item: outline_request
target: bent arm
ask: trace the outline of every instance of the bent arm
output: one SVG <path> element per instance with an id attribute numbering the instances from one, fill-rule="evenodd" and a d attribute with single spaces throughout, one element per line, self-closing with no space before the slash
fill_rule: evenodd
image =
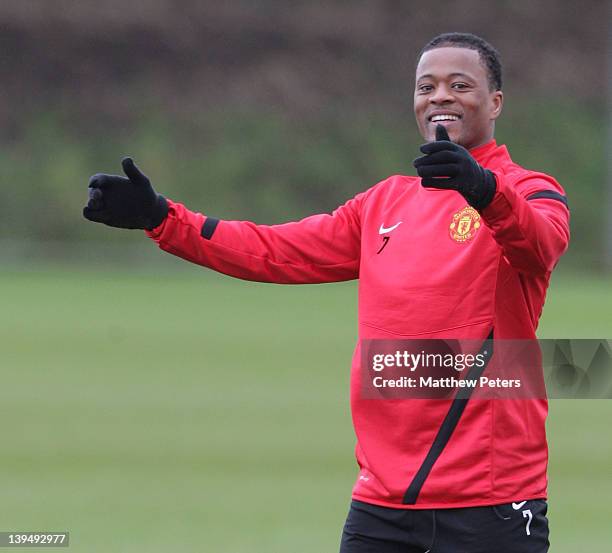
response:
<path id="1" fill-rule="evenodd" d="M 355 279 L 359 274 L 360 246 L 360 206 L 363 195 L 358 195 L 330 214 L 314 215 L 296 222 L 269 226 L 256 224 L 248 221 L 234 221 L 218 220 L 189 210 L 181 204 L 168 200 L 168 216 L 161 225 L 147 233 L 163 250 L 192 262 L 240 279 L 264 282 L 291 284 L 322 283 Z"/>
<path id="2" fill-rule="evenodd" d="M 569 211 L 563 189 L 551 178 L 545 175 L 529 176 L 514 182 L 496 173 L 497 191 L 492 201 L 482 212 L 482 216 L 510 264 L 519 271 L 534 274 L 540 274 L 552 271 L 562 254 L 566 251 L 569 241 Z"/>

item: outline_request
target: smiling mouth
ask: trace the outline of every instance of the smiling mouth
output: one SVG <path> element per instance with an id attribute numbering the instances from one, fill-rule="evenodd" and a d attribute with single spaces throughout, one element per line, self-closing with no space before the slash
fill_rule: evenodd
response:
<path id="1" fill-rule="evenodd" d="M 434 115 L 428 118 L 429 121 L 433 123 L 441 122 L 446 121 L 458 121 L 461 117 L 457 115 L 445 114 L 440 114 L 438 115 Z"/>

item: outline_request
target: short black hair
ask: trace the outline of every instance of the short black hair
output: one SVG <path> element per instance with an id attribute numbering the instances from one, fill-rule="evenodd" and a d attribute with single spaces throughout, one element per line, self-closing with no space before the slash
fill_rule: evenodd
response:
<path id="1" fill-rule="evenodd" d="M 502 86 L 502 66 L 499 52 L 489 43 L 479 36 L 469 33 L 444 33 L 435 37 L 424 46 L 418 57 L 418 61 L 425 52 L 436 48 L 449 46 L 466 48 L 476 50 L 480 57 L 481 61 L 487 69 L 489 85 L 490 90 L 501 90 Z"/>

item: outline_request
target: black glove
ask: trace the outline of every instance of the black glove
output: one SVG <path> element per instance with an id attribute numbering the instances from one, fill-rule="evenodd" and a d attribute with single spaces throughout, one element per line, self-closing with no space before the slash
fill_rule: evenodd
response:
<path id="1" fill-rule="evenodd" d="M 104 174 L 97 174 L 91 177 L 89 184 L 89 200 L 87 205 L 83 210 L 84 217 L 90 221 L 99 222 L 114 227 L 130 229 L 143 229 L 150 230 L 158 226 L 166 217 L 168 213 L 168 205 L 163 196 L 157 194 L 152 187 L 149 180 L 136 166 L 131 158 L 127 157 L 122 160 L 122 168 L 127 178 L 120 176 Z"/>
<path id="2" fill-rule="evenodd" d="M 436 141 L 425 144 L 419 148 L 425 155 L 414 160 L 414 166 L 422 179 L 421 184 L 425 187 L 456 190 L 462 194 L 470 205 L 478 210 L 484 209 L 492 200 L 496 191 L 496 180 L 492 172 L 480 166 L 467 150 L 463 147 L 450 141 L 446 128 L 442 125 L 436 125 Z"/>

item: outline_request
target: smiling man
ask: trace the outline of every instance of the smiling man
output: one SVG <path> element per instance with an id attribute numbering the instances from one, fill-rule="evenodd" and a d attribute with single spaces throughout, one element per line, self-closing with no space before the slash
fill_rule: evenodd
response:
<path id="1" fill-rule="evenodd" d="M 455 33 L 438 36 L 425 46 L 418 59 L 413 105 L 419 130 L 426 142 L 414 163 L 419 177 L 395 175 L 362 192 L 330 214 L 313 215 L 297 222 L 271 226 L 219 219 L 190 210 L 157 194 L 129 157 L 122 161 L 126 177 L 100 174 L 91 177 L 85 218 L 115 227 L 143 229 L 165 251 L 240 279 L 288 284 L 315 283 L 359 279 L 359 337 L 351 369 L 351 407 L 357 440 L 356 455 L 359 469 L 342 538 L 341 553 L 435 552 L 440 553 L 540 553 L 548 550 L 546 490 L 547 448 L 545 430 L 546 400 L 470 400 L 469 394 L 441 399 L 392 399 L 363 397 L 361 350 L 364 339 L 472 339 L 490 345 L 492 338 L 534 339 L 551 272 L 569 242 L 569 212 L 563 190 L 551 176 L 520 168 L 494 139 L 495 121 L 502 111 L 501 70 L 498 53 L 484 40 L 471 34 Z"/>
<path id="2" fill-rule="evenodd" d="M 461 40 L 455 35 L 442 35 L 429 43 L 422 52 L 417 66 L 414 99 L 414 109 L 418 127 L 422 136 L 431 141 L 435 140 L 435 128 L 440 124 L 446 128 L 451 140 L 469 149 L 485 144 L 493 139 L 495 121 L 501 113 L 503 101 L 501 77 L 501 68 L 498 56 L 491 46 L 475 38 L 468 38 L 463 42 L 451 42 Z M 461 44 L 468 47 L 456 47 Z"/>

